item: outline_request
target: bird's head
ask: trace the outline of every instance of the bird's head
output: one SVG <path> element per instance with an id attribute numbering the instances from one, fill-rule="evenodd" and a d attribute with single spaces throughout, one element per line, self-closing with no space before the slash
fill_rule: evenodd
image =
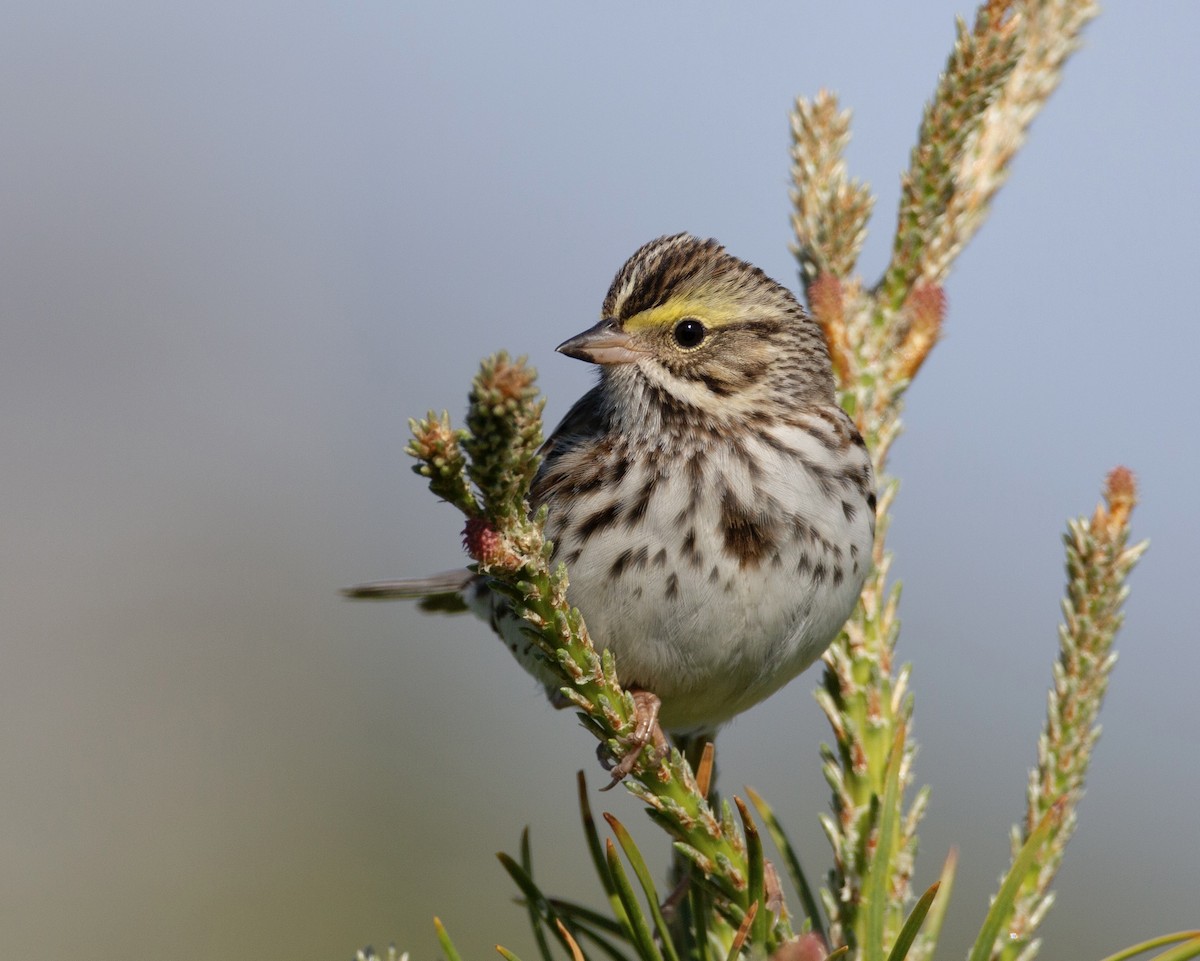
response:
<path id="1" fill-rule="evenodd" d="M 624 384 L 662 391 L 675 404 L 723 419 L 725 415 L 742 414 L 761 405 L 833 400 L 833 385 L 828 355 L 820 330 L 788 290 L 766 276 L 761 270 L 728 254 L 718 242 L 681 234 L 653 240 L 638 250 L 618 272 L 604 301 L 601 322 L 557 347 L 563 354 L 602 366 L 604 381 L 617 389 Z"/>

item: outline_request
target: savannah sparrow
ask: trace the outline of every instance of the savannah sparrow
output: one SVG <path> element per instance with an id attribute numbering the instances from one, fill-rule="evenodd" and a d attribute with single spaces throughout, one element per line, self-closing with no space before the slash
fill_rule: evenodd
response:
<path id="1" fill-rule="evenodd" d="M 569 600 L 582 612 L 596 645 L 612 649 L 625 686 L 644 692 L 663 729 L 682 739 L 710 735 L 724 722 L 775 692 L 820 656 L 851 613 L 870 565 L 876 508 L 871 461 L 858 430 L 836 401 L 830 359 L 821 331 L 789 291 L 712 240 L 679 234 L 646 243 L 621 267 L 604 300 L 599 324 L 559 345 L 558 352 L 599 366 L 599 382 L 576 403 L 546 442 L 530 498 L 533 507 L 548 506 L 546 534 L 570 573 Z M 462 570 L 419 581 L 384 582 L 349 590 L 351 596 L 380 598 L 455 594 L 496 629 L 527 669 L 554 690 L 560 683 L 546 673 L 501 596 L 490 591 L 486 579 Z"/>

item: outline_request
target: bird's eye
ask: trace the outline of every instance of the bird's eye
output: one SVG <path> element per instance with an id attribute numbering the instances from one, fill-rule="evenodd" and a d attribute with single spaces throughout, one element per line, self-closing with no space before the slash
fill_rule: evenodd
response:
<path id="1" fill-rule="evenodd" d="M 702 343 L 706 335 L 706 329 L 702 322 L 694 318 L 685 318 L 677 323 L 673 332 L 674 339 L 681 348 L 688 349 L 695 348 Z"/>

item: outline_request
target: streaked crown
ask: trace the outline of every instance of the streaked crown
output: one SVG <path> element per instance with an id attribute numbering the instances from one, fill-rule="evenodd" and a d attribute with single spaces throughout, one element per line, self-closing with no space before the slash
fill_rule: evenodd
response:
<path id="1" fill-rule="evenodd" d="M 722 245 L 714 239 L 702 240 L 686 233 L 656 238 L 642 246 L 629 259 L 614 278 L 602 307 L 602 316 L 617 319 L 625 329 L 666 325 L 690 312 L 703 312 L 712 326 L 744 318 L 751 313 L 797 310 L 799 306 L 789 291 L 771 279 L 760 269 L 727 253 Z"/>
<path id="2" fill-rule="evenodd" d="M 828 353 L 821 331 L 790 291 L 767 276 L 762 270 L 727 253 L 720 243 L 683 233 L 656 239 L 638 249 L 617 274 L 603 303 L 602 319 L 625 338 L 640 374 L 673 393 L 678 400 L 716 412 L 722 404 L 739 406 L 768 400 L 773 403 L 833 402 L 833 382 Z M 624 369 L 618 372 L 623 379 L 632 373 Z"/>

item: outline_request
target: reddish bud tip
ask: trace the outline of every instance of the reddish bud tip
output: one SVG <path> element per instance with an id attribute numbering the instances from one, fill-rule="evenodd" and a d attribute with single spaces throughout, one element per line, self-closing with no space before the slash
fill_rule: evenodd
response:
<path id="1" fill-rule="evenodd" d="M 810 305 L 814 318 L 824 333 L 837 380 L 844 386 L 850 381 L 851 365 L 851 355 L 847 337 L 845 315 L 845 293 L 843 285 L 838 277 L 828 272 L 819 275 L 808 288 Z"/>
<path id="2" fill-rule="evenodd" d="M 1106 504 L 1098 505 L 1092 523 L 1093 534 L 1104 534 L 1111 540 L 1115 539 L 1120 531 L 1127 526 L 1131 512 L 1136 503 L 1136 482 L 1133 472 L 1125 466 L 1118 466 L 1107 475 L 1103 495 Z"/>
<path id="3" fill-rule="evenodd" d="M 1105 495 L 1111 504 L 1115 501 L 1136 501 L 1136 482 L 1134 474 L 1128 467 L 1118 466 L 1109 473 L 1106 479 L 1106 488 Z"/>
<path id="4" fill-rule="evenodd" d="M 940 330 L 947 308 L 947 298 L 943 287 L 939 284 L 927 282 L 919 282 L 912 289 L 905 304 L 913 325 L 930 331 L 935 337 Z"/>
<path id="5" fill-rule="evenodd" d="M 483 564 L 496 564 L 504 555 L 503 544 L 499 533 L 491 522 L 480 516 L 467 519 L 463 534 L 464 547 L 473 559 Z"/>
<path id="6" fill-rule="evenodd" d="M 811 932 L 783 943 L 771 957 L 770 961 L 824 961 L 828 954 L 825 944 L 817 934 Z"/>

